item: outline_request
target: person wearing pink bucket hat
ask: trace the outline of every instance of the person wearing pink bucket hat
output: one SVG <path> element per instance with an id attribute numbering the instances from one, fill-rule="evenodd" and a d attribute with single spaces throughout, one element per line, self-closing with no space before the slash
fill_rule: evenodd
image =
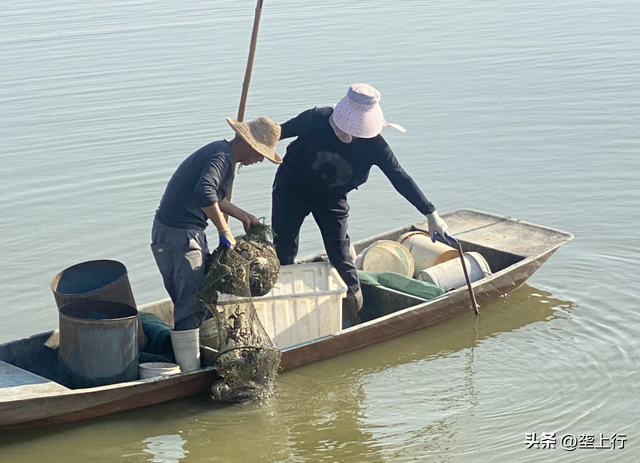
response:
<path id="1" fill-rule="evenodd" d="M 343 132 L 352 136 L 363 138 L 371 138 L 377 136 L 381 132 L 383 127 L 393 127 L 403 132 L 407 131 L 402 126 L 386 122 L 379 104 L 380 98 L 380 93 L 374 88 L 367 84 L 358 83 L 351 86 L 348 90 L 347 95 L 336 104 L 332 116 L 333 123 Z"/>
<path id="2" fill-rule="evenodd" d="M 306 217 L 311 213 L 321 232 L 328 258 L 349 288 L 343 306 L 346 323 L 354 324 L 359 322 L 358 312 L 363 305 L 362 294 L 353 257 L 350 252 L 350 239 L 346 229 L 349 210 L 347 194 L 367 181 L 371 167 L 377 165 L 400 194 L 426 216 L 431 237 L 435 240 L 435 233 L 448 238 L 448 226 L 438 215 L 435 207 L 401 166 L 381 133 L 383 127 L 392 127 L 404 132 L 402 126 L 385 122 L 380 104 L 380 92 L 370 85 L 359 82 L 350 86 L 345 96 L 333 107 L 316 107 L 305 111 L 281 125 L 281 139 L 296 137 L 287 147 L 285 156 L 275 175 L 272 193 L 272 223 L 276 252 L 282 265 L 293 264 L 298 251 L 299 231 Z"/>

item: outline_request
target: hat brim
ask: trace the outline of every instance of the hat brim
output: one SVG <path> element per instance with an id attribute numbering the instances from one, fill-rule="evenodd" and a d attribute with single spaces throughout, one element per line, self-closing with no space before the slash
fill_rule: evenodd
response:
<path id="1" fill-rule="evenodd" d="M 247 123 L 238 121 L 234 119 L 227 117 L 227 121 L 236 134 L 237 134 L 251 146 L 252 148 L 274 164 L 282 164 L 282 159 L 275 151 L 272 147 L 260 142 L 254 138 Z"/>
<path id="2" fill-rule="evenodd" d="M 361 138 L 372 138 L 380 134 L 385 123 L 381 108 L 377 103 L 371 106 L 367 107 L 355 102 L 346 96 L 334 106 L 333 119 L 338 128 L 344 132 L 350 135 Z"/>

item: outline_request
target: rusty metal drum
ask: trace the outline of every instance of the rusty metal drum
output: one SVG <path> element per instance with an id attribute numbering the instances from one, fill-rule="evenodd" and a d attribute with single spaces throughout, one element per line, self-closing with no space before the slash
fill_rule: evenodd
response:
<path id="1" fill-rule="evenodd" d="M 117 261 L 111 260 L 94 260 L 77 264 L 67 268 L 56 275 L 52 281 L 51 286 L 58 308 L 67 303 L 85 300 L 98 300 L 119 302 L 136 307 L 136 305 L 125 265 Z"/>
<path id="2" fill-rule="evenodd" d="M 139 323 L 138 313 L 135 307 L 124 303 L 108 301 L 75 301 L 63 305 L 59 310 L 60 347 L 59 346 L 60 374 L 62 382 L 69 387 L 76 388 L 91 387 L 138 379 L 138 348 L 137 335 Z"/>
<path id="3" fill-rule="evenodd" d="M 63 270 L 54 277 L 50 284 L 58 309 L 67 303 L 81 301 L 107 301 L 118 302 L 136 307 L 135 301 L 125 265 L 118 261 L 102 259 L 78 263 Z M 138 340 L 140 348 L 145 344 L 145 338 L 141 323 L 139 323 Z"/>

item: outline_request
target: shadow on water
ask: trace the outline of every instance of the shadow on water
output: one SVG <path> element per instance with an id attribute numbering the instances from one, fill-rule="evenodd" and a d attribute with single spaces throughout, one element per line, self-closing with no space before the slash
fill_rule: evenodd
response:
<path id="1" fill-rule="evenodd" d="M 108 457 L 128 461 L 203 461 L 383 461 L 386 446 L 365 414 L 368 394 L 375 393 L 375 384 L 406 370 L 408 377 L 388 386 L 407 390 L 395 390 L 392 394 L 430 393 L 418 377 L 417 384 L 411 384 L 411 366 L 427 362 L 433 375 L 451 375 L 450 367 L 436 367 L 437 360 L 457 355 L 465 357 L 464 366 L 469 371 L 465 393 L 473 403 L 473 350 L 488 340 L 559 318 L 568 318 L 574 306 L 571 302 L 557 299 L 545 291 L 525 285 L 510 295 L 483 307 L 479 318 L 472 312 L 373 346 L 300 368 L 284 374 L 278 378 L 278 395 L 266 401 L 233 406 L 208 404 L 203 396 L 195 397 L 93 419 L 46 428 L 0 433 L 0 454 L 12 449 L 26 459 L 15 458 L 10 461 L 29 461 L 37 455 L 47 455 L 47 449 L 63 441 L 81 456 L 77 459 L 62 458 L 57 461 L 81 461 L 96 450 L 100 456 L 92 461 L 109 461 Z"/>
<path id="2" fill-rule="evenodd" d="M 476 316 L 470 307 L 469 313 L 373 346 L 303 368 L 310 369 L 326 368 L 330 370 L 340 370 L 352 372 L 365 371 L 369 373 L 388 368 L 395 365 L 446 355 L 475 347 L 487 339 L 496 337 L 502 334 L 518 330 L 534 323 L 549 321 L 558 318 L 567 318 L 574 307 L 574 303 L 555 298 L 548 292 L 525 284 L 520 288 L 509 295 L 480 308 L 480 316 Z"/>

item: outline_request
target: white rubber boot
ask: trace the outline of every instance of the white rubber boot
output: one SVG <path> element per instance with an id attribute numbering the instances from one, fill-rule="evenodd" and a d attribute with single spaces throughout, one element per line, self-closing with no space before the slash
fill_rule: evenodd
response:
<path id="1" fill-rule="evenodd" d="M 200 368 L 199 328 L 195 329 L 189 330 L 171 330 L 170 333 L 173 349 L 176 361 L 180 366 L 182 372 L 188 372 L 196 370 Z"/>

